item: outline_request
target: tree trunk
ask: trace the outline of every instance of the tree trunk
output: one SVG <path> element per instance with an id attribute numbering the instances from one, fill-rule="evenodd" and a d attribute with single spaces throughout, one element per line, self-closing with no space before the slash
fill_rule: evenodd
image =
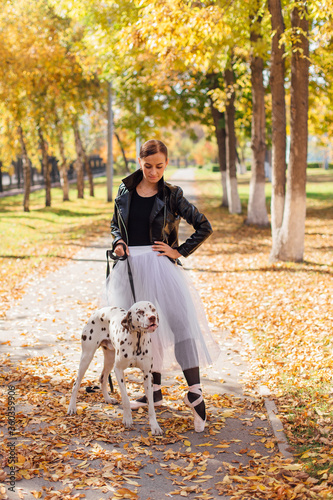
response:
<path id="1" fill-rule="evenodd" d="M 75 167 L 77 174 L 77 182 L 78 198 L 84 198 L 84 172 L 83 168 L 85 160 L 85 155 L 80 137 L 78 125 L 77 120 L 73 125 L 75 141 L 75 146 L 77 155 L 77 159 L 75 163 Z"/>
<path id="2" fill-rule="evenodd" d="M 225 118 L 225 114 L 220 112 L 214 105 L 214 101 L 210 95 L 210 103 L 211 113 L 213 118 L 218 149 L 218 157 L 219 165 L 221 173 L 222 191 L 222 206 L 228 207 L 227 180 L 227 171 L 226 148 L 226 137 Z M 220 87 L 218 74 L 214 73 L 209 73 L 211 74 L 207 74 L 209 89 L 212 90 L 216 89 Z"/>
<path id="3" fill-rule="evenodd" d="M 60 180 L 61 186 L 63 190 L 63 201 L 69 201 L 69 184 L 67 170 L 67 159 L 65 153 L 65 149 L 64 145 L 63 134 L 60 124 L 56 124 L 58 131 L 58 138 L 59 148 L 61 159 L 61 163 L 59 168 L 60 174 Z"/>
<path id="4" fill-rule="evenodd" d="M 3 192 L 3 188 L 2 173 L 2 166 L 3 164 L 1 160 L 0 162 L 0 192 Z"/>
<path id="5" fill-rule="evenodd" d="M 17 188 L 19 189 L 21 186 L 21 169 L 22 161 L 21 157 L 18 157 L 16 162 L 14 162 L 16 178 L 17 180 Z"/>
<path id="6" fill-rule="evenodd" d="M 266 147 L 265 134 L 265 92 L 263 78 L 263 59 L 256 54 L 258 45 L 261 40 L 260 29 L 261 19 L 260 17 L 255 21 L 250 36 L 252 46 L 251 63 L 252 110 L 251 147 L 253 152 L 251 172 L 250 190 L 246 223 L 264 226 L 269 225 L 266 205 L 265 186 L 265 151 Z"/>
<path id="7" fill-rule="evenodd" d="M 226 148 L 227 170 L 227 188 L 229 209 L 229 213 L 234 213 L 241 214 L 241 205 L 238 193 L 237 179 L 236 174 L 236 147 L 235 124 L 235 111 L 234 102 L 235 98 L 234 85 L 234 77 L 232 69 L 226 69 L 224 73 L 227 93 L 226 110 Z"/>
<path id="8" fill-rule="evenodd" d="M 228 207 L 227 182 L 227 171 L 226 148 L 226 138 L 225 117 L 224 113 L 221 113 L 214 105 L 211 100 L 211 111 L 214 122 L 215 129 L 215 133 L 218 147 L 218 157 L 221 174 L 222 186 L 222 206 Z"/>
<path id="9" fill-rule="evenodd" d="M 22 163 L 23 167 L 24 185 L 24 195 L 23 202 L 24 212 L 30 212 L 29 206 L 29 202 L 31 182 L 30 169 L 30 164 L 27 152 L 26 147 L 23 131 L 22 126 L 18 126 L 18 131 L 21 148 Z"/>
<path id="10" fill-rule="evenodd" d="M 270 83 L 272 99 L 272 186 L 271 209 L 272 249 L 271 259 L 276 252 L 276 249 L 279 231 L 282 225 L 285 200 L 286 172 L 286 119 L 285 88 L 284 84 L 285 74 L 284 45 L 279 43 L 284 31 L 284 23 L 281 6 L 281 0 L 269 0 L 268 2 L 271 19 L 272 30 L 274 34 L 272 40 L 271 59 Z"/>
<path id="11" fill-rule="evenodd" d="M 94 197 L 94 185 L 92 171 L 90 166 L 90 162 L 88 157 L 85 152 L 85 159 L 84 163 L 86 171 L 88 175 L 89 187 L 89 195 L 93 197 Z"/>
<path id="12" fill-rule="evenodd" d="M 44 175 L 45 185 L 45 207 L 51 206 L 51 166 L 48 160 L 48 156 L 47 145 L 42 132 L 41 127 L 38 127 L 38 132 L 40 140 L 40 147 L 42 154 L 42 162 Z"/>
<path id="13" fill-rule="evenodd" d="M 86 171 L 88 175 L 89 187 L 89 196 L 95 196 L 94 191 L 94 180 L 90 166 L 90 161 L 88 156 L 85 151 L 84 156 L 84 164 L 86 168 Z"/>
<path id="14" fill-rule="evenodd" d="M 114 133 L 118 142 L 119 146 L 121 150 L 125 165 L 125 169 L 126 173 L 130 173 L 130 171 L 127 158 L 122 143 L 118 134 L 114 128 Z"/>
<path id="15" fill-rule="evenodd" d="M 291 69 L 290 116 L 290 155 L 287 176 L 287 189 L 282 226 L 278 234 L 278 241 L 274 250 L 273 258 L 281 260 L 299 262 L 303 260 L 304 252 L 304 242 L 306 207 L 306 179 L 307 157 L 308 127 L 308 112 L 309 50 L 307 11 L 302 1 L 298 0 L 291 14 L 291 24 L 294 34 L 292 46 Z"/>
<path id="16" fill-rule="evenodd" d="M 90 192 L 89 191 L 90 196 L 94 196 L 94 187 L 92 171 L 91 171 L 89 159 L 85 151 L 81 138 L 79 130 L 78 122 L 75 122 L 74 128 L 75 138 L 76 151 L 77 151 L 78 158 L 80 158 L 84 165 L 88 176 Z M 84 174 L 83 169 L 83 165 L 82 168 L 82 177 Z"/>

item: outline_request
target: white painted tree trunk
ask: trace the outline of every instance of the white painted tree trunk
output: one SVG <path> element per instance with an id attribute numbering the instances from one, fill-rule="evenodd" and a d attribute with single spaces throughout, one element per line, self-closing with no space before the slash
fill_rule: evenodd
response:
<path id="1" fill-rule="evenodd" d="M 279 231 L 282 225 L 285 199 L 286 175 L 286 118 L 285 89 L 284 85 L 285 79 L 285 48 L 283 43 L 281 43 L 284 30 L 284 22 L 282 11 L 281 0 L 268 0 L 268 5 L 271 16 L 271 24 L 274 34 L 272 38 L 271 55 L 271 60 L 270 83 L 272 99 L 272 186 L 271 209 L 271 223 L 272 239 L 271 260 L 277 260 L 275 249 L 278 245 Z"/>
<path id="2" fill-rule="evenodd" d="M 271 213 L 271 228 L 273 239 L 273 243 L 274 245 L 275 236 L 277 235 L 277 231 L 281 228 L 283 219 L 284 208 L 285 200 L 285 193 L 279 194 L 275 192 L 274 188 L 272 188 L 272 192 L 271 205 L 272 208 Z"/>
<path id="3" fill-rule="evenodd" d="M 242 210 L 238 190 L 237 178 L 233 177 L 227 176 L 227 192 L 228 196 L 229 212 L 230 213 L 240 214 Z"/>
<path id="4" fill-rule="evenodd" d="M 266 127 L 265 112 L 265 90 L 263 78 L 264 60 L 259 56 L 258 46 L 261 46 L 262 40 L 262 33 L 261 24 L 262 18 L 259 12 L 260 7 L 258 2 L 256 2 L 257 15 L 251 29 L 250 38 L 252 47 L 251 58 L 251 74 L 252 96 L 252 116 L 251 139 L 251 147 L 253 152 L 252 165 L 252 171 L 246 223 L 262 226 L 269 226 L 266 204 L 265 189 L 265 160 L 266 146 L 265 131 Z"/>
<path id="5" fill-rule="evenodd" d="M 227 173 L 226 171 L 222 171 L 221 173 L 222 189 L 222 206 L 227 207 L 228 207 L 228 203 L 227 184 Z"/>
<path id="6" fill-rule="evenodd" d="M 301 0 L 297 0 L 291 14 L 291 24 L 296 33 L 298 29 L 302 34 L 293 41 L 293 50 L 291 60 L 290 120 L 290 154 L 287 175 L 287 187 L 284 208 L 282 227 L 276 231 L 276 237 L 272 247 L 271 260 L 278 260 L 299 262 L 303 260 L 304 248 L 306 206 L 306 179 L 307 157 L 308 127 L 308 105 L 309 57 L 308 22 L 306 7 Z"/>
<path id="7" fill-rule="evenodd" d="M 268 218 L 266 205 L 265 186 L 265 182 L 259 182 L 252 176 L 250 183 L 250 188 L 248 208 L 248 213 L 246 223 L 251 224 L 263 226 L 269 226 L 269 222 Z"/>
<path id="8" fill-rule="evenodd" d="M 298 262 L 303 261 L 304 249 L 305 221 L 306 215 L 306 196 L 299 196 L 295 197 L 292 192 L 287 190 L 286 201 L 282 227 L 276 230 L 276 237 L 273 241 L 272 256 L 278 256 L 278 260 Z"/>

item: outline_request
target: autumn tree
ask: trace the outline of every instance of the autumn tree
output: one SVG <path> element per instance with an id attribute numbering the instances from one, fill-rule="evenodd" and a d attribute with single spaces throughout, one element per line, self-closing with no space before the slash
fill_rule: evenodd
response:
<path id="1" fill-rule="evenodd" d="M 0 15 L 2 23 L 8 15 L 10 22 L 3 25 L 0 35 L 0 47 L 5 65 L 1 65 L 0 74 L 0 96 L 1 100 L 5 105 L 4 113 L 2 115 L 2 119 L 10 118 L 12 122 L 12 126 L 17 135 L 20 148 L 19 150 L 22 158 L 24 181 L 24 187 L 23 208 L 25 212 L 29 212 L 30 183 L 30 161 L 28 155 L 28 151 L 25 131 L 26 115 L 29 108 L 25 85 L 26 81 L 22 76 L 25 69 L 23 58 L 19 50 L 23 36 L 15 23 L 16 17 L 14 13 L 5 5 Z M 29 67 L 29 60 L 26 62 Z"/>
<path id="2" fill-rule="evenodd" d="M 236 144 L 234 123 L 235 113 L 234 103 L 235 95 L 233 76 L 230 71 L 230 65 L 229 50 L 221 51 L 221 46 L 231 44 L 231 29 L 225 22 L 223 9 L 216 5 L 208 7 L 204 4 L 200 5 L 190 5 L 177 2 L 172 2 L 168 4 L 156 4 L 152 12 L 147 8 L 143 9 L 142 15 L 135 26 L 133 36 L 139 36 L 145 48 L 158 56 L 162 66 L 161 71 L 168 72 L 168 67 L 178 68 L 183 71 L 191 69 L 191 74 L 205 75 L 209 78 L 212 74 L 221 72 L 228 76 L 229 80 L 225 80 L 225 88 L 223 94 L 225 98 L 225 122 L 226 138 L 225 149 L 221 139 L 221 122 L 216 121 L 217 115 L 215 101 L 210 88 L 207 89 L 206 100 L 212 110 L 218 145 L 221 149 L 219 155 L 223 174 L 225 156 L 226 160 L 226 179 L 229 211 L 238 214 L 241 210 L 237 187 L 236 170 Z M 154 16 L 162 20 L 157 24 L 149 21 Z M 226 204 L 226 198 L 222 201 Z"/>
<path id="3" fill-rule="evenodd" d="M 263 78 L 264 61 L 260 49 L 262 50 L 262 41 L 263 37 L 261 28 L 263 13 L 260 9 L 260 4 L 257 0 L 254 4 L 254 12 L 250 17 L 250 30 L 251 52 L 250 58 L 251 78 L 252 104 L 252 119 L 251 146 L 253 154 L 252 159 L 250 190 L 248 205 L 248 210 L 246 222 L 250 224 L 265 226 L 269 225 L 266 205 L 265 188 L 265 163 L 266 141 L 265 136 L 266 128 L 265 105 L 265 90 Z"/>
<path id="4" fill-rule="evenodd" d="M 309 28 L 307 7 L 300 1 L 295 1 L 291 13 L 291 40 L 292 44 L 290 94 L 290 154 L 287 175 L 287 187 L 283 212 L 282 224 L 279 228 L 276 224 L 274 229 L 271 259 L 298 261 L 303 261 L 306 206 L 306 179 L 307 157 L 308 127 L 308 98 L 309 76 Z M 273 109 L 276 104 L 273 100 Z"/>
<path id="5" fill-rule="evenodd" d="M 42 0 L 27 4 L 22 0 L 16 0 L 10 4 L 8 2 L 0 15 L 9 22 L 4 23 L 0 36 L 0 52 L 7 55 L 6 60 L 7 67 L 0 70 L 0 94 L 6 105 L 6 113 L 10 115 L 19 139 L 24 172 L 25 210 L 28 210 L 30 162 L 27 151 L 32 150 L 36 161 L 41 156 L 45 178 L 46 196 L 46 206 L 51 205 L 51 195 L 49 155 L 55 152 L 55 144 L 59 141 L 59 149 L 62 160 L 60 169 L 62 182 L 66 177 L 66 167 L 63 135 L 72 125 L 73 119 L 79 119 L 84 115 L 88 116 L 91 110 L 98 108 L 105 95 L 100 90 L 98 78 L 89 69 L 88 63 L 83 70 L 82 60 L 86 63 L 82 40 L 82 28 L 75 29 L 70 19 L 56 14 L 50 3 Z M 89 177 L 90 192 L 93 196 L 93 182 L 86 154 L 84 159 Z M 66 180 L 62 185 L 66 190 L 63 199 L 68 199 L 68 184 Z M 70 139 L 74 142 L 74 133 Z M 81 51 L 78 59 L 79 45 Z"/>
<path id="6" fill-rule="evenodd" d="M 272 104 L 272 186 L 271 209 L 272 247 L 277 248 L 278 232 L 282 225 L 285 200 L 286 170 L 286 113 L 285 90 L 285 49 L 283 41 L 284 30 L 285 28 L 281 5 L 281 0 L 269 0 L 268 4 L 271 17 L 271 25 L 273 33 L 271 50 L 270 81 Z"/>

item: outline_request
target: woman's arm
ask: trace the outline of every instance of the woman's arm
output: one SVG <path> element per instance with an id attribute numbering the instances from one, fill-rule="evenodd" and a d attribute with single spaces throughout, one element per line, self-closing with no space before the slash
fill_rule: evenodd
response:
<path id="1" fill-rule="evenodd" d="M 172 248 L 166 243 L 158 241 L 155 241 L 153 246 L 152 244 L 152 249 L 157 252 L 158 252 L 158 256 L 165 256 L 169 257 L 174 260 L 176 260 L 180 257 L 182 256 L 178 251 L 177 249 Z"/>
<path id="2" fill-rule="evenodd" d="M 179 187 L 175 195 L 176 197 L 175 203 L 177 212 L 188 224 L 192 225 L 195 231 L 185 242 L 175 249 L 183 256 L 186 257 L 195 251 L 213 232 L 212 226 L 204 214 L 203 214 L 183 196 L 183 190 Z"/>

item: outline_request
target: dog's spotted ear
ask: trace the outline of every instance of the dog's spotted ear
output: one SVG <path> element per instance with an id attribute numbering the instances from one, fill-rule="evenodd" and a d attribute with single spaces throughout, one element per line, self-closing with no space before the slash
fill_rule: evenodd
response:
<path id="1" fill-rule="evenodd" d="M 122 326 L 127 330 L 129 330 L 132 325 L 132 316 L 130 311 L 129 311 L 121 322 Z"/>
<path id="2" fill-rule="evenodd" d="M 159 321 L 159 316 L 157 311 L 154 306 L 153 308 L 152 306 L 152 313 L 156 316 L 157 324 Z"/>

